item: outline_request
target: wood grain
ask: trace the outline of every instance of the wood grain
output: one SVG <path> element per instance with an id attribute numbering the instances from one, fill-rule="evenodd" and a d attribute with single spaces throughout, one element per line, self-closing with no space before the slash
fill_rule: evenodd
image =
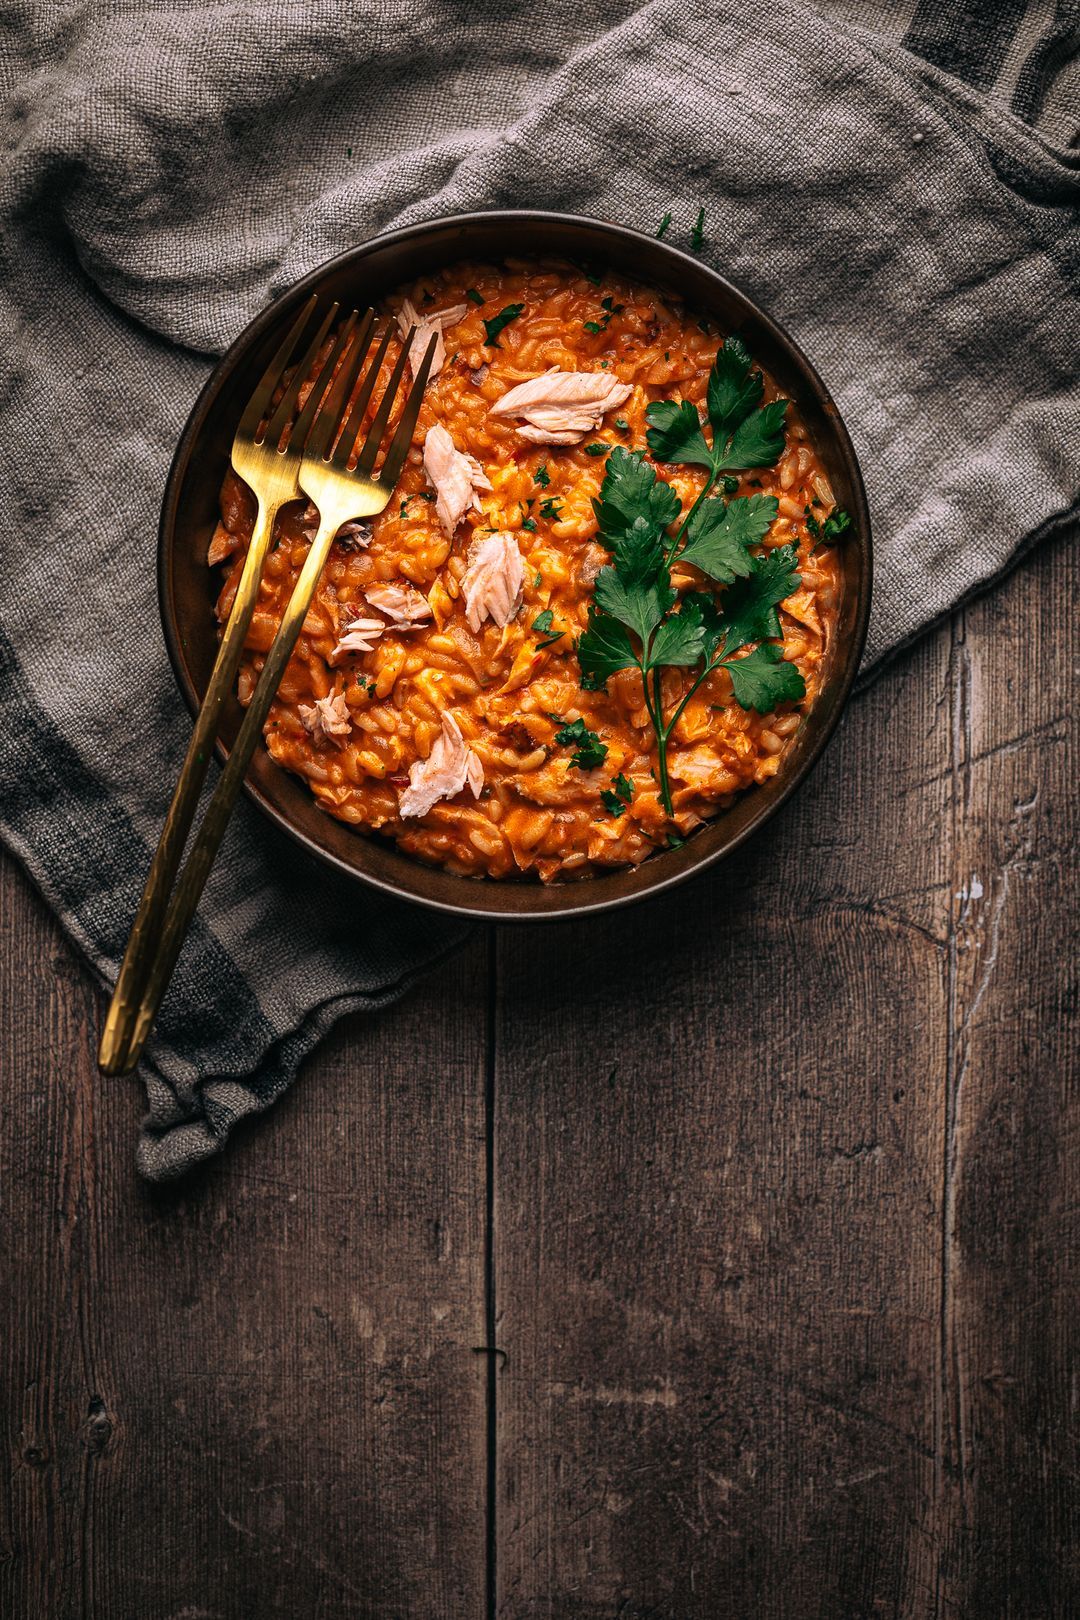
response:
<path id="1" fill-rule="evenodd" d="M 132 1147 L 141 1105 L 134 1085 L 100 1080 L 93 1062 L 97 1001 L 43 909 L 9 862 L 3 880 L 3 1107 L 4 1387 L 11 1426 L 0 1607 L 5 1617 L 99 1616 L 117 1620 L 480 1613 L 484 1592 L 485 1364 L 473 1348 L 483 1343 L 484 1103 L 484 983 L 469 950 L 385 1016 L 348 1020 L 275 1113 L 234 1140 L 228 1154 L 176 1190 L 150 1190 L 135 1178 Z"/>
<path id="2" fill-rule="evenodd" d="M 1068 885 L 1075 884 L 1074 774 L 1067 683 L 1076 664 L 1076 561 L 1060 547 L 936 635 L 859 700 L 812 785 L 737 863 L 647 911 L 556 934 L 503 936 L 499 960 L 496 1089 L 496 1301 L 506 1362 L 498 1377 L 500 1614 L 603 1617 L 1066 1615 L 1075 1574 L 1075 1413 L 1067 1379 L 1075 1374 L 1076 1160 L 1067 1143 L 1075 958 Z"/>
<path id="3" fill-rule="evenodd" d="M 388 1014 L 345 1023 L 286 1100 L 182 1188 L 148 1190 L 132 1171 L 137 1091 L 96 1075 L 97 995 L 16 867 L 0 862 L 0 1233 L 4 1290 L 0 1353 L 7 1463 L 0 1523 L 0 1615 L 5 1620 L 250 1620 L 251 1616 L 441 1620 L 869 1620 L 1062 1620 L 1080 1610 L 1077 1441 L 1076 778 L 1074 703 L 1080 561 L 1059 544 L 926 640 L 856 703 L 808 790 L 730 866 L 654 905 L 580 926 L 503 933 L 476 943 Z"/>

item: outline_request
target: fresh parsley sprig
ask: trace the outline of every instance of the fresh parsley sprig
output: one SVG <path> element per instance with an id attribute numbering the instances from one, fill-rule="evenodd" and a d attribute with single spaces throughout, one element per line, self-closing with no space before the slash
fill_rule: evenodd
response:
<path id="1" fill-rule="evenodd" d="M 648 450 L 656 460 L 671 464 L 701 466 L 707 471 L 706 481 L 683 525 L 671 543 L 669 554 L 674 552 L 692 520 L 718 480 L 731 472 L 774 465 L 784 449 L 784 422 L 788 401 L 782 398 L 761 406 L 764 384 L 761 372 L 751 369 L 751 359 L 739 337 L 729 336 L 718 352 L 710 374 L 707 391 L 707 414 L 712 434 L 711 444 L 706 439 L 696 407 L 689 401 L 657 401 L 646 408 Z"/>
<path id="2" fill-rule="evenodd" d="M 657 739 L 661 800 L 669 816 L 673 813 L 667 761 L 668 742 L 688 702 L 709 676 L 722 667 L 731 678 L 735 702 L 763 713 L 804 695 L 803 677 L 770 640 L 781 635 L 777 606 L 799 586 L 795 546 L 775 548 L 762 556 L 749 549 L 760 543 L 777 513 L 776 498 L 761 495 L 696 502 L 672 542 L 669 531 L 682 513 L 679 495 L 637 454 L 615 446 L 609 457 L 600 496 L 594 503 L 601 539 L 612 553 L 612 562 L 597 574 L 589 624 L 576 645 L 584 688 L 596 690 L 620 669 L 636 667 L 641 672 L 645 704 Z M 687 593 L 677 607 L 670 573 L 673 555 L 685 536 L 678 563 L 689 563 L 725 589 L 720 605 L 709 591 Z M 661 682 L 664 667 L 697 668 L 698 673 L 674 711 L 665 717 Z M 771 460 L 777 459 L 783 445 L 782 430 Z M 725 431 L 714 420 L 716 442 Z M 730 441 L 739 423 L 726 434 Z"/>

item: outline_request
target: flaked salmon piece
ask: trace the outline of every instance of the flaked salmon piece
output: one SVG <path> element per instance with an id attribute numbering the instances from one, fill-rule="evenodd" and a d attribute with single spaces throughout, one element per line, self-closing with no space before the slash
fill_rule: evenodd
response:
<path id="1" fill-rule="evenodd" d="M 689 749 L 674 751 L 669 758 L 668 770 L 671 779 L 696 789 L 707 789 L 716 784 L 717 779 L 725 775 L 725 766 L 711 747 L 700 746 Z"/>
<path id="2" fill-rule="evenodd" d="M 520 608 L 524 578 L 524 565 L 516 539 L 511 532 L 499 531 L 474 539 L 469 549 L 467 570 L 461 581 L 468 626 L 476 633 L 485 619 L 489 617 L 496 626 L 504 627 Z"/>
<path id="3" fill-rule="evenodd" d="M 409 785 L 402 794 L 399 803 L 399 813 L 402 818 L 425 816 L 437 801 L 455 796 L 468 786 L 477 799 L 484 784 L 483 766 L 475 752 L 466 745 L 458 724 L 451 714 L 443 712 L 442 729 L 427 759 L 414 761 L 409 770 Z"/>
<path id="4" fill-rule="evenodd" d="M 481 505 L 477 493 L 479 489 L 491 490 L 493 486 L 477 460 L 471 455 L 458 451 L 449 432 L 440 424 L 435 424 L 426 435 L 423 455 L 425 471 L 437 495 L 436 510 L 447 537 L 452 538 L 461 519 L 470 506 L 480 511 Z"/>
<path id="5" fill-rule="evenodd" d="M 383 620 L 372 618 L 357 618 L 345 626 L 345 628 L 332 652 L 331 657 L 336 659 L 342 653 L 365 653 L 371 651 L 375 643 L 387 627 Z"/>
<path id="6" fill-rule="evenodd" d="M 343 691 L 315 700 L 314 705 L 299 705 L 298 710 L 301 720 L 316 742 L 336 740 L 349 734 L 353 726 Z"/>
<path id="7" fill-rule="evenodd" d="M 528 380 L 511 389 L 490 407 L 489 414 L 495 417 L 517 416 L 521 418 L 517 432 L 533 443 L 574 444 L 599 427 L 605 412 L 625 403 L 634 388 L 607 372 L 565 372 L 555 367 L 543 375 Z"/>
<path id="8" fill-rule="evenodd" d="M 805 587 L 800 589 L 782 602 L 781 609 L 802 625 L 820 635 L 821 629 L 821 622 L 814 593 Z"/>
<path id="9" fill-rule="evenodd" d="M 396 318 L 402 338 L 406 337 L 410 328 L 416 327 L 409 351 L 409 363 L 413 376 L 417 375 L 432 335 L 436 335 L 437 340 L 429 375 L 429 381 L 437 376 L 445 363 L 446 356 L 443 335 L 447 329 L 458 324 L 469 310 L 466 302 L 438 311 L 418 312 L 412 302 L 406 297 L 397 313 Z"/>
<path id="10" fill-rule="evenodd" d="M 213 567 L 226 560 L 237 548 L 240 542 L 240 535 L 228 532 L 223 523 L 219 522 L 214 531 L 207 553 L 207 563 L 209 567 Z"/>
<path id="11" fill-rule="evenodd" d="M 390 583 L 369 588 L 363 593 L 368 603 L 392 620 L 392 628 L 401 631 L 415 628 L 423 621 L 432 617 L 432 608 L 427 598 L 419 591 L 409 584 Z"/>

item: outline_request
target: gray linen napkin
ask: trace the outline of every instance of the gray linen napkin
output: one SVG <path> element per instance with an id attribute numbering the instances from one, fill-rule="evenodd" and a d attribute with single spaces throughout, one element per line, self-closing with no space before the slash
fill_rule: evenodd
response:
<path id="1" fill-rule="evenodd" d="M 786 323 L 818 363 L 849 421 L 869 484 L 879 562 L 868 668 L 1007 565 L 1024 545 L 1077 516 L 1077 199 L 1075 42 L 1066 10 L 1042 32 L 1015 0 L 961 5 L 735 0 L 551 0 L 543 7 L 406 0 L 402 3 L 252 0 L 243 8 L 101 6 L 71 13 L 34 0 L 6 13 L 0 392 L 5 567 L 0 585 L 0 829 L 102 981 L 113 978 L 188 728 L 165 661 L 153 593 L 155 519 L 169 456 L 211 360 L 268 300 L 325 258 L 390 226 L 484 205 L 554 206 L 653 228 L 668 209 L 681 243 L 704 205 L 705 254 Z M 237 1118 L 270 1105 L 323 1032 L 347 1009 L 383 1005 L 461 936 L 454 924 L 330 879 L 244 805 L 231 829 L 143 1070 L 150 1104 L 137 1155 L 145 1176 L 169 1178 L 219 1149 Z"/>

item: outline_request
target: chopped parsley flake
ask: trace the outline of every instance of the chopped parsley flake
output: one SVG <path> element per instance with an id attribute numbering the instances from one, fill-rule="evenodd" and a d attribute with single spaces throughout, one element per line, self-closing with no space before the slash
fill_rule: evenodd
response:
<path id="1" fill-rule="evenodd" d="M 576 267 L 587 281 L 594 286 L 600 285 L 602 278 L 600 274 L 594 272 L 587 266 L 579 263 Z"/>
<path id="2" fill-rule="evenodd" d="M 602 743 L 598 735 L 587 727 L 581 717 L 563 726 L 555 734 L 555 744 L 575 747 L 570 764 L 584 770 L 590 770 L 603 764 L 608 752 L 607 744 Z M 550 719 L 559 720 L 561 716 L 549 715 Z"/>
<path id="3" fill-rule="evenodd" d="M 530 532 L 536 532 L 537 524 L 533 518 L 528 517 L 523 519 L 520 526 L 524 529 Z"/>
<path id="4" fill-rule="evenodd" d="M 526 306 L 522 303 L 506 305 L 497 315 L 484 321 L 486 336 L 486 345 L 496 347 L 501 347 L 497 340 L 500 334 L 508 324 L 520 316 Z"/>
<path id="5" fill-rule="evenodd" d="M 600 322 L 592 320 L 588 320 L 583 323 L 585 331 L 595 334 L 601 333 L 604 329 Z"/>
<path id="6" fill-rule="evenodd" d="M 599 457 L 607 454 L 611 447 L 604 443 L 598 441 L 584 447 L 585 453 L 593 457 Z"/>
<path id="7" fill-rule="evenodd" d="M 561 504 L 556 497 L 549 497 L 543 501 L 540 510 L 540 515 L 544 518 L 553 521 L 558 520 L 561 514 L 562 508 Z"/>
<path id="8" fill-rule="evenodd" d="M 672 214 L 667 211 L 664 215 L 656 234 L 657 239 L 662 239 L 667 232 L 672 220 Z"/>
<path id="9" fill-rule="evenodd" d="M 691 233 L 691 244 L 694 251 L 700 251 L 704 241 L 704 225 L 705 209 L 701 206 L 696 221 Z"/>
<path id="10" fill-rule="evenodd" d="M 613 779 L 611 788 L 602 790 L 600 796 L 605 809 L 614 817 L 619 817 L 634 798 L 634 785 L 621 773 Z"/>
<path id="11" fill-rule="evenodd" d="M 467 299 L 477 305 L 483 305 L 485 300 L 476 288 L 470 288 L 465 291 Z"/>
<path id="12" fill-rule="evenodd" d="M 546 464 L 541 464 L 533 475 L 534 479 L 534 483 L 542 487 L 548 487 L 550 483 L 550 478 L 547 469 Z"/>

